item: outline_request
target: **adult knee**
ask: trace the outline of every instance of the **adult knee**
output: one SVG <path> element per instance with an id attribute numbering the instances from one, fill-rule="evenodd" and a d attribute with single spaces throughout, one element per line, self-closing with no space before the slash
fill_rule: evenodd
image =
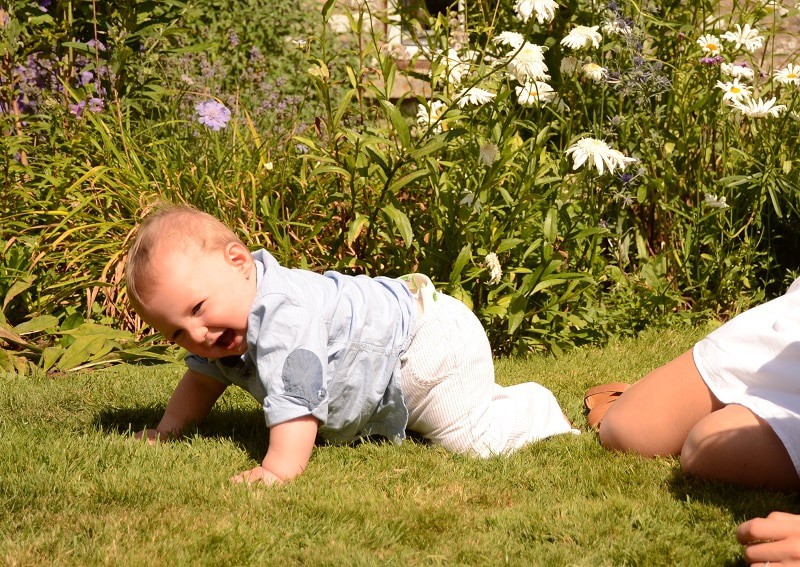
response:
<path id="1" fill-rule="evenodd" d="M 685 441 L 680 453 L 680 464 L 682 471 L 686 474 L 700 478 L 708 478 L 706 451 L 704 451 L 704 441 L 706 441 L 706 436 L 702 430 L 702 426 L 697 426 L 690 431 Z"/>
<path id="2" fill-rule="evenodd" d="M 616 412 L 613 405 L 602 419 L 598 433 L 600 442 L 603 447 L 609 450 L 622 451 L 628 451 L 633 450 L 635 436 L 632 434 L 630 425 L 624 415 L 620 415 L 620 412 Z"/>

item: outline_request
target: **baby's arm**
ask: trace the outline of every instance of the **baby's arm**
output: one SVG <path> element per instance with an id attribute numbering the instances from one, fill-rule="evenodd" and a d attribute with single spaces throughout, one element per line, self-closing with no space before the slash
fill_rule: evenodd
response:
<path id="1" fill-rule="evenodd" d="M 222 394 L 226 388 L 224 384 L 200 373 L 188 369 L 170 398 L 165 411 L 156 429 L 149 429 L 136 435 L 137 439 L 146 436 L 149 442 L 168 439 L 180 436 L 185 427 L 191 424 L 199 424 L 207 417 L 216 401 Z"/>
<path id="2" fill-rule="evenodd" d="M 271 427 L 269 447 L 266 455 L 261 465 L 237 475 L 230 480 L 237 483 L 245 482 L 250 483 L 260 480 L 267 484 L 281 483 L 299 475 L 305 470 L 313 449 L 318 429 L 318 420 L 312 416 L 304 416 Z"/>

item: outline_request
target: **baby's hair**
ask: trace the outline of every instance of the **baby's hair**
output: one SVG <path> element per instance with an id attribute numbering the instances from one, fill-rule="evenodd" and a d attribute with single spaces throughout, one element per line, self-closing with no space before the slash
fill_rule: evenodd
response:
<path id="1" fill-rule="evenodd" d="M 145 294 L 155 278 L 155 270 L 152 261 L 156 251 L 162 243 L 168 243 L 170 247 L 188 254 L 199 252 L 206 253 L 221 250 L 230 243 L 238 243 L 244 245 L 241 240 L 231 229 L 216 218 L 189 205 L 167 204 L 160 206 L 145 218 L 138 228 L 133 242 L 128 251 L 125 274 L 128 299 L 138 312 L 144 304 Z"/>

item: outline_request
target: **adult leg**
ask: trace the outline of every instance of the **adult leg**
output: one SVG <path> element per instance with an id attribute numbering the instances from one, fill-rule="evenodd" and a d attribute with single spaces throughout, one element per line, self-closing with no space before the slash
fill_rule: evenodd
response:
<path id="1" fill-rule="evenodd" d="M 699 373 L 690 350 L 663 366 L 651 372 L 624 392 L 612 405 L 602 420 L 599 431 L 600 440 L 604 447 L 614 450 L 635 452 L 645 456 L 668 455 L 678 455 L 690 431 L 703 418 L 724 406 L 709 390 Z"/>
<path id="2" fill-rule="evenodd" d="M 681 452 L 681 466 L 687 474 L 706 479 L 733 483 L 746 486 L 787 490 L 800 490 L 800 478 L 782 442 L 767 423 L 742 405 L 731 404 L 701 419 L 691 430 Z"/>

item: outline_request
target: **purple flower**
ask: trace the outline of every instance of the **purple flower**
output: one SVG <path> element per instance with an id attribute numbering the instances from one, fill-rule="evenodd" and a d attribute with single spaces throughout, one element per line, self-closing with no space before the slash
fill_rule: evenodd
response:
<path id="1" fill-rule="evenodd" d="M 87 70 L 83 70 L 78 75 L 78 81 L 79 85 L 87 85 L 93 80 L 94 76 L 92 72 Z"/>
<path id="2" fill-rule="evenodd" d="M 103 100 L 97 97 L 93 97 L 88 100 L 87 107 L 88 110 L 95 113 L 101 112 L 104 108 L 104 104 Z"/>
<path id="3" fill-rule="evenodd" d="M 716 55 L 712 57 L 704 57 L 700 58 L 700 63 L 704 65 L 718 65 L 722 63 L 725 59 L 720 55 Z"/>
<path id="4" fill-rule="evenodd" d="M 87 46 L 91 48 L 96 48 L 97 51 L 105 51 L 106 49 L 105 45 L 101 42 L 98 40 L 92 39 L 87 42 Z"/>
<path id="5" fill-rule="evenodd" d="M 231 116 L 230 110 L 223 104 L 215 100 L 197 103 L 195 107 L 198 114 L 197 119 L 199 123 L 204 125 L 215 132 L 225 128 Z"/>
<path id="6" fill-rule="evenodd" d="M 52 0 L 40 0 L 38 3 L 39 9 L 43 12 L 47 12 L 52 2 Z"/>
<path id="7" fill-rule="evenodd" d="M 82 116 L 86 105 L 86 101 L 80 101 L 75 104 L 68 105 L 69 112 L 76 116 L 79 120 Z"/>
<path id="8" fill-rule="evenodd" d="M 229 43 L 232 47 L 236 47 L 239 45 L 240 41 L 238 36 L 235 30 L 231 29 L 229 30 L 228 31 L 228 39 Z"/>

